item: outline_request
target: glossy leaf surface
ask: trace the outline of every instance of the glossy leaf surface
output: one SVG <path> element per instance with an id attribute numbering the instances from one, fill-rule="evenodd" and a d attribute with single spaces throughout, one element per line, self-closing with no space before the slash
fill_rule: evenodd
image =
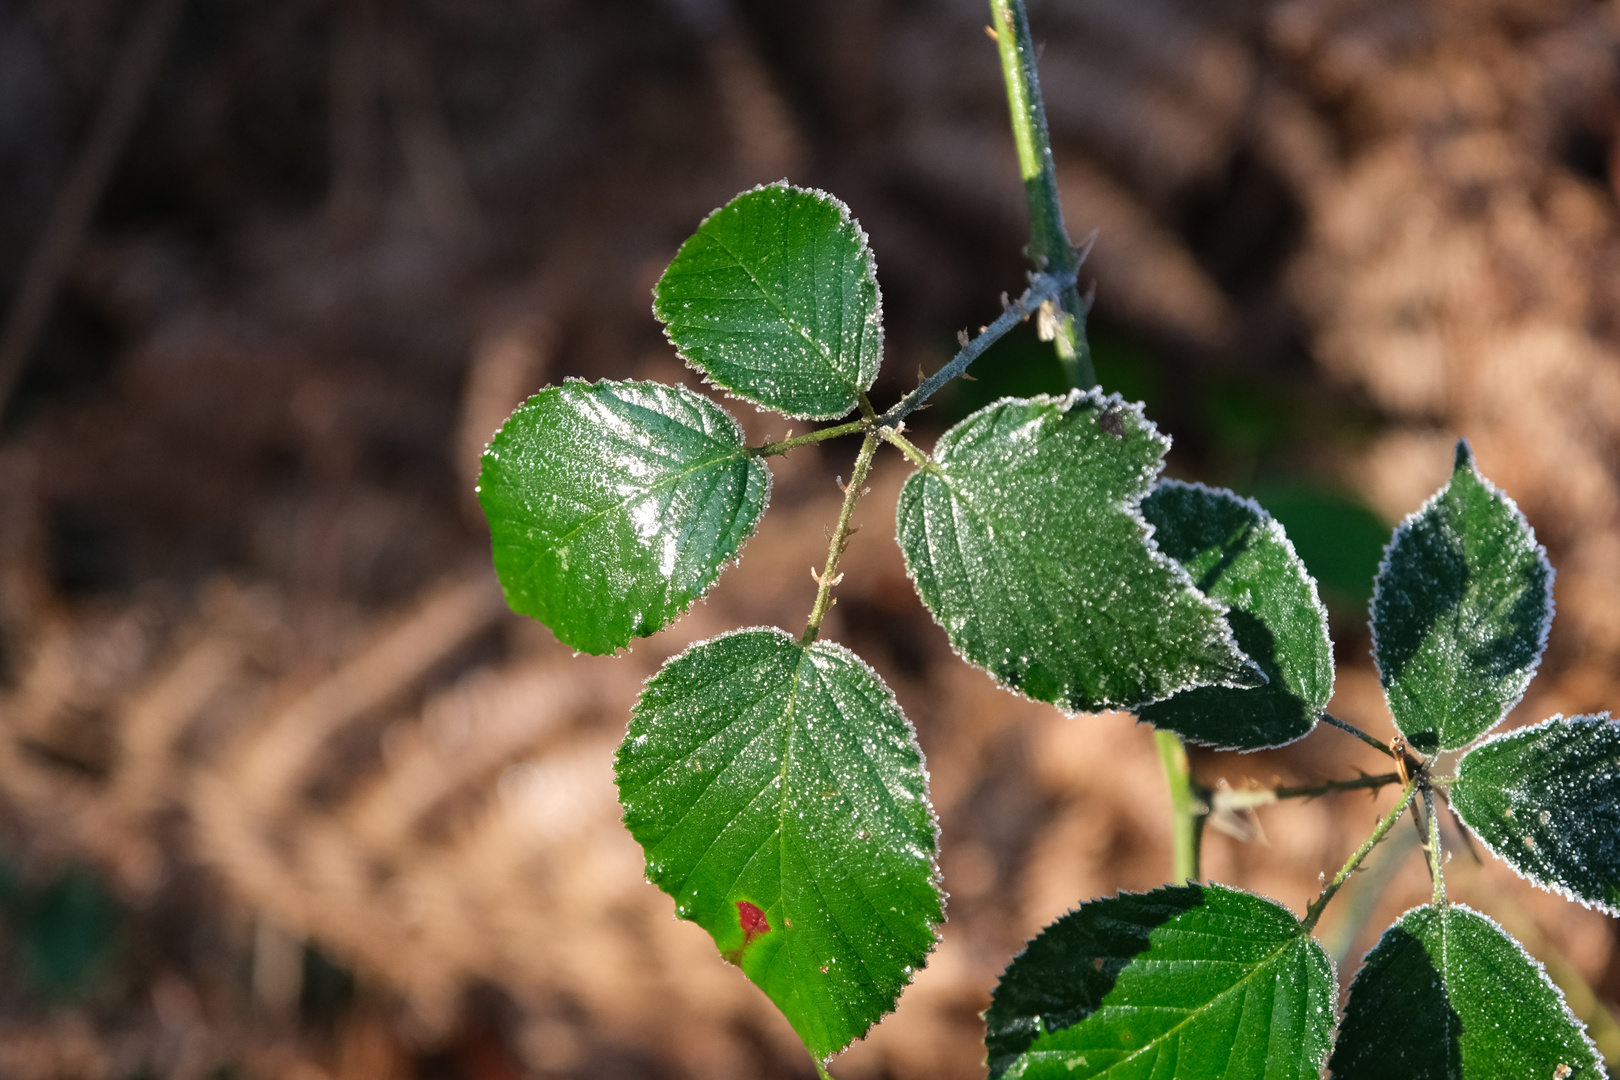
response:
<path id="1" fill-rule="evenodd" d="M 1375 656 L 1393 717 L 1408 742 L 1423 754 L 1462 747 L 1495 726 L 1524 693 L 1544 648 L 1552 616 L 1552 570 L 1529 525 L 1512 501 L 1478 473 L 1466 442 L 1459 442 L 1452 481 L 1397 529 L 1375 583 L 1372 620 Z"/>
<path id="2" fill-rule="evenodd" d="M 1173 481 L 1161 482 L 1142 504 L 1143 515 L 1155 528 L 1154 540 L 1163 552 L 1179 562 L 1206 596 L 1227 606 L 1227 620 L 1240 647 L 1266 674 L 1270 682 L 1253 690 L 1211 686 L 1188 689 L 1139 711 L 1141 719 L 1193 741 L 1222 748 L 1256 749 L 1294 741 L 1310 731 L 1332 695 L 1334 667 L 1327 617 L 1313 581 L 1279 525 L 1256 504 L 1227 491 Z"/>
<path id="3" fill-rule="evenodd" d="M 1095 391 L 1059 398 L 1007 399 L 971 415 L 939 438 L 931 463 L 906 480 L 898 505 L 898 539 L 919 594 L 958 652 L 1005 686 L 1073 713 L 1137 707 L 1195 685 L 1255 685 L 1263 680 L 1232 639 L 1219 607 L 1199 593 L 1183 568 L 1150 544 L 1139 506 L 1160 470 L 1168 443 L 1134 406 Z"/>
<path id="4" fill-rule="evenodd" d="M 1615 914 L 1620 914 L 1620 724 L 1605 715 L 1557 718 L 1486 741 L 1463 756 L 1449 799 L 1461 818 L 1493 852 L 1535 883 Z"/>
<path id="5" fill-rule="evenodd" d="M 1305 933 L 1295 916 L 1274 901 L 1217 885 L 1187 885 L 1093 901 L 1060 918 L 1033 940 L 1005 971 L 986 1016 L 990 1077 L 1078 1080 L 1091 1077 L 1196 1080 L 1243 1077 L 1289 1080 L 1316 1080 L 1328 1049 L 1337 989 L 1331 964 L 1322 947 Z"/>
<path id="6" fill-rule="evenodd" d="M 798 418 L 829 419 L 849 414 L 876 377 L 882 350 L 881 307 L 874 262 L 863 232 L 843 203 L 823 192 L 796 188 L 779 183 L 744 192 L 707 218 L 681 248 L 655 288 L 654 311 L 683 357 L 714 383 L 747 400 Z"/>
<path id="7" fill-rule="evenodd" d="M 889 1011 L 932 947 L 943 910 L 935 872 L 936 828 L 926 791 L 927 777 L 912 729 L 875 673 L 847 649 L 820 641 L 807 648 L 779 630 L 744 630 L 699 644 L 669 662 L 644 688 L 616 763 L 626 824 L 646 852 L 648 878 L 675 899 L 677 914 L 707 929 L 724 955 L 767 993 L 818 1057 L 837 1052 Z"/>
<path id="8" fill-rule="evenodd" d="M 704 593 L 756 526 L 768 499 L 771 476 L 761 460 L 747 456 L 740 427 L 722 408 L 683 387 L 641 382 L 569 382 L 536 393 L 511 416 L 484 453 L 478 495 L 491 530 L 494 563 L 509 606 L 550 626 L 560 640 L 585 653 L 607 653 L 664 627 Z"/>
<path id="9" fill-rule="evenodd" d="M 1602 1080 L 1604 1073 L 1591 1043 L 1540 966 L 1494 922 L 1463 906 L 1453 904 L 1443 909 L 1427 906 L 1411 910 L 1384 934 L 1353 983 L 1330 1065 L 1334 1080 L 1502 1080 L 1510 1077 Z"/>

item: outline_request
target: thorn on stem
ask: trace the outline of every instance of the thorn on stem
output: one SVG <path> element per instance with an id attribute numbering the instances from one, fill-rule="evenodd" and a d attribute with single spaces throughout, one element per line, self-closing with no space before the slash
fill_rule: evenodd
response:
<path id="1" fill-rule="evenodd" d="M 993 42 L 997 42 L 999 45 L 999 37 L 996 30 L 991 25 L 985 25 L 984 30 L 986 34 Z"/>
<path id="2" fill-rule="evenodd" d="M 966 329 L 958 329 L 956 336 L 956 340 L 961 348 L 966 348 L 970 343 L 970 338 Z"/>
<path id="3" fill-rule="evenodd" d="M 1000 294 L 1000 299 L 1003 312 L 1004 311 L 1011 307 L 1011 301 L 1007 292 L 1003 290 Z"/>

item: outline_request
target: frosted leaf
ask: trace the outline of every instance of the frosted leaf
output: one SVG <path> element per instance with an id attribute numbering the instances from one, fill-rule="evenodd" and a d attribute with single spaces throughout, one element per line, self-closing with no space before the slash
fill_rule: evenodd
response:
<path id="1" fill-rule="evenodd" d="M 1202 595 L 1184 569 L 1155 546 L 1138 506 L 1159 473 L 1169 443 L 1143 416 L 1139 406 L 1093 391 L 1059 398 L 1005 399 L 969 416 L 940 438 L 931 463 L 908 478 L 898 503 L 898 540 L 917 591 L 958 652 L 1005 686 L 1073 713 L 1137 707 L 1197 685 L 1253 686 L 1265 681 L 1233 639 L 1220 606 Z"/>
<path id="2" fill-rule="evenodd" d="M 798 418 L 829 419 L 849 414 L 875 379 L 882 353 L 881 301 L 867 238 L 844 204 L 827 193 L 776 183 L 742 193 L 707 218 L 681 248 L 654 289 L 654 313 L 685 360 L 714 383 L 744 399 Z"/>
<path id="3" fill-rule="evenodd" d="M 1485 741 L 1463 757 L 1449 799 L 1460 817 L 1493 852 L 1538 885 L 1620 916 L 1620 725 L 1605 715 L 1553 719 Z"/>
<path id="4" fill-rule="evenodd" d="M 1545 647 L 1552 616 L 1553 572 L 1529 525 L 1512 501 L 1478 473 L 1466 441 L 1459 441 L 1452 482 L 1397 528 L 1378 574 L 1372 606 L 1374 654 L 1393 717 L 1409 744 L 1424 754 L 1461 747 L 1493 728 L 1522 696 Z"/>
<path id="5" fill-rule="evenodd" d="M 991 1080 L 1010 1078 L 1081 1080 L 1092 1077 L 1172 1077 L 1183 1080 L 1260 1076 L 1272 1080 L 1316 1080 L 1327 1052 L 1337 991 L 1331 960 L 1291 913 L 1274 901 L 1218 885 L 1185 885 L 1091 901 L 1046 927 L 1006 969 L 985 1015 Z"/>
<path id="6" fill-rule="evenodd" d="M 1179 562 L 1206 596 L 1227 606 L 1227 620 L 1240 647 L 1265 673 L 1270 682 L 1252 689 L 1209 686 L 1190 689 L 1139 710 L 1140 719 L 1203 745 L 1250 750 L 1289 743 L 1309 733 L 1332 695 L 1334 668 L 1326 611 L 1317 595 L 1316 585 L 1281 528 L 1259 505 L 1227 491 L 1165 480 L 1142 502 L 1142 513 L 1155 528 L 1154 539 L 1161 550 Z"/>
<path id="7" fill-rule="evenodd" d="M 936 825 L 927 797 L 927 774 L 912 728 L 877 675 L 849 650 L 821 641 L 807 647 L 778 629 L 732 631 L 671 659 L 647 684 L 636 706 L 615 767 L 627 826 L 646 852 L 648 879 L 676 900 L 678 915 L 707 929 L 723 954 L 771 997 L 817 1057 L 836 1053 L 888 1012 L 932 948 L 943 912 L 936 871 Z"/>
<path id="8" fill-rule="evenodd" d="M 651 383 L 571 380 L 538 392 L 514 412 L 485 451 L 477 494 L 490 526 L 494 564 L 509 606 L 550 626 L 560 640 L 585 653 L 607 653 L 663 628 L 705 592 L 759 522 L 769 496 L 770 474 L 762 461 L 747 455 L 740 426 L 724 409 L 685 388 Z"/>
<path id="9" fill-rule="evenodd" d="M 1606 1075 L 1590 1039 L 1540 965 L 1494 922 L 1461 904 L 1438 908 L 1424 905 L 1409 912 L 1385 932 L 1353 982 L 1329 1067 L 1334 1080 L 1492 1080 L 1565 1077 L 1600 1080 Z"/>

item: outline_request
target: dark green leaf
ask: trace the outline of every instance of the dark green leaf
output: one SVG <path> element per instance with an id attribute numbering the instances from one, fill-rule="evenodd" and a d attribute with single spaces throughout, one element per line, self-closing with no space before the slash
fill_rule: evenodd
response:
<path id="1" fill-rule="evenodd" d="M 1237 647 L 1218 606 L 1200 594 L 1179 564 L 1153 547 L 1138 506 L 1158 474 L 1168 443 L 1134 406 L 1095 391 L 1060 398 L 1008 399 L 974 414 L 940 437 L 931 463 L 907 479 L 898 504 L 898 539 L 920 596 L 959 652 L 1007 687 L 1074 713 L 1138 707 L 1196 685 L 1255 685 L 1264 679 Z"/>
<path id="2" fill-rule="evenodd" d="M 1334 1080 L 1506 1080 L 1510 1078 L 1602 1080 L 1604 1074 L 1592 1043 L 1538 963 L 1492 921 L 1460 904 L 1442 908 L 1424 906 L 1408 912 L 1384 934 L 1353 983 L 1330 1065 Z"/>
<path id="3" fill-rule="evenodd" d="M 1332 695 L 1334 667 L 1326 613 L 1311 579 L 1280 526 L 1256 504 L 1223 490 L 1165 480 L 1142 502 L 1142 514 L 1155 529 L 1154 539 L 1163 552 L 1180 562 L 1206 596 L 1228 606 L 1227 619 L 1239 646 L 1265 673 L 1270 681 L 1258 688 L 1197 687 L 1141 709 L 1140 719 L 1196 742 L 1224 748 L 1258 749 L 1294 741 L 1310 731 Z"/>
<path id="4" fill-rule="evenodd" d="M 848 414 L 875 379 L 882 352 L 881 306 L 873 259 L 864 234 L 845 205 L 828 194 L 778 183 L 745 192 L 708 217 L 680 250 L 655 288 L 654 312 L 683 357 L 716 384 L 749 401 L 797 417 L 828 419 Z"/>
<path id="5" fill-rule="evenodd" d="M 664 627 L 705 592 L 756 526 L 767 502 L 771 476 L 761 460 L 746 455 L 741 428 L 721 407 L 682 387 L 651 383 L 570 381 L 535 394 L 511 416 L 485 452 L 478 493 L 491 530 L 494 564 L 510 607 L 545 622 L 565 643 L 588 653 L 607 653 Z"/>
<path id="6" fill-rule="evenodd" d="M 745 630 L 697 645 L 664 666 L 640 697 L 616 766 L 626 824 L 646 851 L 648 878 L 676 900 L 677 914 L 707 929 L 722 952 L 770 996 L 816 1055 L 829 1056 L 866 1032 L 894 1003 L 932 947 L 943 910 L 935 872 L 936 827 L 926 794 L 927 777 L 912 729 L 876 674 L 847 649 L 820 641 L 807 647 L 779 630 Z"/>
<path id="7" fill-rule="evenodd" d="M 991 1078 L 1174 1078 L 1178 1080 L 1261 1077 L 1271 1080 L 1316 1080 L 1327 1052 L 1337 991 L 1331 961 L 1290 912 L 1274 901 L 1217 885 L 1186 885 L 1092 901 L 1049 925 L 1006 970 L 985 1016 Z"/>
<path id="8" fill-rule="evenodd" d="M 1605 715 L 1553 719 L 1488 740 L 1464 755 L 1449 799 L 1460 817 L 1496 854 L 1536 884 L 1620 916 L 1620 725 Z"/>
<path id="9" fill-rule="evenodd" d="M 1397 529 L 1378 574 L 1372 608 L 1375 656 L 1393 717 L 1408 742 L 1423 754 L 1462 747 L 1495 726 L 1524 693 L 1544 648 L 1552 616 L 1552 570 L 1529 525 L 1512 501 L 1478 473 L 1466 442 L 1459 442 L 1452 481 Z"/>

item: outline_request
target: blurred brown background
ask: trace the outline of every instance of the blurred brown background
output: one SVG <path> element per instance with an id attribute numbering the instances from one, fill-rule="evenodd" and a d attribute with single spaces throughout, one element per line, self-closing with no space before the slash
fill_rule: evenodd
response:
<path id="1" fill-rule="evenodd" d="M 528 391 L 566 376 L 687 380 L 649 313 L 649 287 L 698 219 L 742 188 L 784 177 L 838 193 L 870 232 L 885 296 L 889 350 L 875 398 L 890 401 L 1021 286 L 1025 217 L 985 5 L 967 0 L 7 0 L 0 8 L 0 277 L 15 368 L 0 356 L 0 702 L 0 1078 L 808 1078 L 810 1066 L 776 1012 L 640 874 L 640 852 L 619 825 L 609 760 L 640 682 L 683 644 L 743 624 L 799 625 L 853 447 L 837 442 L 777 460 L 774 505 L 738 567 L 685 620 L 618 659 L 579 658 L 500 604 L 471 487 L 483 442 Z M 1325 587 L 1341 663 L 1335 712 L 1389 735 L 1363 628 L 1371 577 L 1389 527 L 1445 481 L 1457 434 L 1528 513 L 1559 572 L 1552 647 L 1514 723 L 1620 705 L 1620 6 L 1612 0 L 1033 0 L 1031 7 L 1071 231 L 1102 230 L 1091 262 L 1099 375 L 1176 436 L 1169 471 L 1254 493 L 1282 520 Z M 950 902 L 942 946 L 890 1019 L 834 1066 L 847 1079 L 982 1076 L 979 1012 L 1001 967 L 1030 933 L 1085 897 L 1159 885 L 1169 874 L 1165 795 L 1148 733 L 1123 716 L 1068 719 L 1004 693 L 956 660 L 913 595 L 890 537 L 900 462 L 880 463 L 827 634 L 862 653 L 894 687 L 930 758 Z M 1495 915 L 1547 963 L 1611 1060 L 1620 1060 L 1615 922 L 1533 889 L 1453 841 L 1452 893 Z M 1205 872 L 1301 907 L 1376 819 L 1364 793 L 1266 809 L 1209 835 Z M 1343 985 L 1387 921 L 1429 891 L 1403 827 L 1323 921 Z M 1312 781 L 1379 764 L 1353 740 L 1325 730 L 1282 752 L 1194 757 L 1205 781 Z M 1055 363 L 1022 331 L 975 366 L 980 379 L 919 418 L 923 439 L 994 395 L 1057 389 Z M 786 421 L 746 411 L 750 436 L 783 435 Z"/>

